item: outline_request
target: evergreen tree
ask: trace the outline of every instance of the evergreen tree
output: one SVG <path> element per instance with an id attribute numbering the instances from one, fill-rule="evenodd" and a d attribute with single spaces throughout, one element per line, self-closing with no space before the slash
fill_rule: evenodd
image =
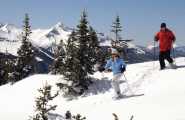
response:
<path id="1" fill-rule="evenodd" d="M 79 43 L 79 50 L 78 57 L 80 61 L 80 66 L 82 66 L 78 69 L 80 69 L 79 74 L 80 81 L 79 82 L 82 87 L 87 88 L 89 80 L 88 75 L 89 74 L 91 74 L 95 71 L 93 71 L 95 58 L 94 58 L 92 54 L 91 56 L 92 52 L 94 54 L 92 50 L 91 48 L 93 48 L 95 46 L 93 46 L 91 41 L 95 40 L 94 39 L 93 36 L 92 38 L 89 32 L 90 31 L 89 28 L 87 19 L 87 15 L 85 11 L 82 12 L 84 13 L 82 13 L 79 25 L 77 25 L 77 39 Z M 92 28 L 91 31 L 93 30 Z M 91 47 L 90 49 L 89 47 L 90 47 Z M 95 52 L 95 49 L 94 50 Z"/>
<path id="2" fill-rule="evenodd" d="M 5 78 L 6 74 L 5 67 L 5 59 L 1 58 L 0 61 L 0 85 L 7 83 L 6 82 Z"/>
<path id="3" fill-rule="evenodd" d="M 77 72 L 80 74 L 78 74 L 80 78 L 79 77 L 79 81 L 80 85 L 84 86 L 87 79 L 88 70 L 87 72 L 87 70 L 89 66 L 88 65 L 88 64 L 90 61 L 88 57 L 88 44 L 89 38 L 88 31 L 89 33 L 88 26 L 87 15 L 85 11 L 82 12 L 84 13 L 82 13 L 79 25 L 77 25 L 77 37 L 79 38 L 77 38 L 79 42 L 79 50 L 78 57 L 80 61 L 80 68 L 78 69 L 81 69 Z"/>
<path id="4" fill-rule="evenodd" d="M 8 58 L 8 55 L 10 54 L 7 53 L 6 52 L 0 60 L 0 85 L 5 84 L 9 82 L 10 82 L 11 78 L 11 74 L 13 73 L 15 66 L 15 60 L 13 59 Z"/>
<path id="5" fill-rule="evenodd" d="M 120 53 L 120 57 L 125 58 L 123 59 L 127 59 L 126 49 L 128 46 L 129 45 L 125 42 L 124 41 L 120 41 L 121 39 L 120 32 L 122 31 L 122 27 L 120 21 L 120 17 L 118 16 L 116 16 L 116 18 L 114 22 L 113 23 L 111 33 L 112 31 L 115 35 L 115 38 L 116 39 L 112 40 L 112 47 L 116 49 L 118 49 L 116 50 Z"/>
<path id="6" fill-rule="evenodd" d="M 63 63 L 63 67 L 61 67 L 61 72 L 64 76 L 65 80 L 69 82 L 71 84 L 61 84 L 63 83 L 57 84 L 62 88 L 67 88 L 68 92 L 77 93 L 81 94 L 82 92 L 83 94 L 84 89 L 87 89 L 90 82 L 90 80 L 88 76 L 89 74 L 93 74 L 94 70 L 94 66 L 97 60 L 96 51 L 96 49 L 99 45 L 97 36 L 95 30 L 94 31 L 92 27 L 89 27 L 87 19 L 87 15 L 85 11 L 83 11 L 80 21 L 79 25 L 77 25 L 77 27 L 76 31 L 73 31 L 70 36 L 67 43 L 66 47 L 65 58 Z"/>
<path id="7" fill-rule="evenodd" d="M 88 69 L 89 67 L 90 69 L 89 68 L 88 73 L 93 74 L 94 70 L 93 72 L 94 65 L 98 62 L 98 58 L 97 54 L 98 56 L 97 50 L 99 47 L 99 43 L 97 35 L 95 31 L 91 26 L 89 29 L 89 34 L 90 38 L 88 42 L 88 49 L 89 53 L 88 53 L 90 61 Z"/>
<path id="8" fill-rule="evenodd" d="M 80 65 L 81 65 L 80 62 L 78 54 L 79 54 L 79 44 L 76 37 L 76 33 L 73 31 L 70 36 L 67 43 L 66 48 L 66 53 L 63 66 L 61 68 L 63 69 L 60 69 L 62 74 L 63 74 L 64 78 L 68 83 L 67 84 L 61 83 L 58 84 L 59 87 L 63 89 L 65 89 L 67 94 L 74 94 L 72 93 L 77 94 L 77 93 L 80 94 L 81 92 L 81 91 L 76 89 L 76 88 L 79 84 L 81 76 L 80 71 L 82 69 Z M 68 84 L 69 83 L 71 84 Z"/>
<path id="9" fill-rule="evenodd" d="M 18 55 L 16 71 L 17 73 L 17 78 L 15 79 L 19 80 L 23 78 L 28 76 L 30 74 L 34 72 L 34 68 L 35 52 L 31 42 L 30 41 L 30 37 L 29 39 L 31 32 L 32 34 L 31 29 L 31 27 L 29 21 L 30 20 L 28 14 L 25 14 L 25 18 L 24 23 L 22 35 L 22 44 L 19 49 L 17 53 Z"/>
<path id="10" fill-rule="evenodd" d="M 64 44 L 62 40 L 61 40 L 59 45 L 58 45 L 56 50 L 55 51 L 54 56 L 55 60 L 54 58 L 53 63 L 50 69 L 51 73 L 54 74 L 63 74 L 64 70 L 63 72 L 64 62 L 65 55 Z"/>
<path id="11" fill-rule="evenodd" d="M 112 31 L 115 35 L 115 42 L 118 42 L 120 38 L 119 32 L 120 33 L 122 31 L 122 27 L 120 21 L 120 17 L 118 16 L 116 16 L 116 18 L 114 22 L 113 23 L 111 33 Z"/>
<path id="12" fill-rule="evenodd" d="M 48 120 L 48 113 L 51 111 L 55 110 L 57 106 L 55 105 L 49 105 L 49 102 L 53 100 L 58 94 L 57 92 L 56 94 L 52 96 L 51 93 L 51 88 L 52 88 L 51 86 L 46 84 L 43 88 L 41 88 L 38 90 L 40 94 L 40 96 L 36 98 L 36 111 L 35 109 L 36 113 L 33 117 L 32 116 L 30 120 Z"/>

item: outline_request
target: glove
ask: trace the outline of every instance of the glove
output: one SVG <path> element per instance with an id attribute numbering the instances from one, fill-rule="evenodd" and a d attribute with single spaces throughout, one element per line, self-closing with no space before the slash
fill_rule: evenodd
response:
<path id="1" fill-rule="evenodd" d="M 101 72 L 102 72 L 106 69 L 104 67 L 100 67 L 97 69 Z"/>
<path id="2" fill-rule="evenodd" d="M 122 67 L 121 69 L 121 73 L 125 72 L 126 71 L 126 67 Z"/>
<path id="3" fill-rule="evenodd" d="M 106 70 L 109 72 L 112 72 L 112 70 L 110 69 Z"/>

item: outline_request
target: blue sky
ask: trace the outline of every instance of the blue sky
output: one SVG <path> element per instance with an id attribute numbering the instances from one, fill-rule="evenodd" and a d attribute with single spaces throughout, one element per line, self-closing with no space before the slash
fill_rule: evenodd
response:
<path id="1" fill-rule="evenodd" d="M 121 23 L 123 27 L 122 37 L 125 39 L 134 39 L 136 44 L 145 45 L 152 44 L 154 35 L 159 29 L 161 22 L 166 22 L 170 29 L 174 31 L 177 37 L 177 43 L 185 46 L 185 0 L 0 0 L 1 5 L 0 10 L 0 22 L 7 23 L 11 23 L 15 24 L 20 27 L 22 23 L 24 17 L 24 13 L 30 13 L 32 28 L 48 28 L 54 25 L 60 21 L 66 25 L 72 27 L 76 26 L 78 24 L 81 12 L 85 8 L 88 12 L 88 19 L 90 23 L 97 31 L 101 32 L 105 32 L 106 34 L 110 34 L 111 25 L 116 15 L 119 15 L 121 19 Z"/>

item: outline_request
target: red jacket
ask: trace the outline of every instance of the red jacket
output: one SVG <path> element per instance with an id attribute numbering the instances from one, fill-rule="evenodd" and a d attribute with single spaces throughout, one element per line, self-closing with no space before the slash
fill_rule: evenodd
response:
<path id="1" fill-rule="evenodd" d="M 167 29 L 165 31 L 161 31 L 161 29 L 155 36 L 155 40 L 158 41 L 159 41 L 159 45 L 160 49 L 161 52 L 170 50 L 172 47 L 173 43 L 175 40 L 176 39 L 175 36 L 171 30 Z"/>

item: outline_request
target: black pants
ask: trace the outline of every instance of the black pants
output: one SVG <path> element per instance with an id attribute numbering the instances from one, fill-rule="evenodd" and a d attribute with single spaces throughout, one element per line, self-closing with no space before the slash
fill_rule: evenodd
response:
<path id="1" fill-rule="evenodd" d="M 159 56 L 159 60 L 161 69 L 164 69 L 166 67 L 165 64 L 165 58 L 169 63 L 173 63 L 173 60 L 170 55 L 170 50 L 166 50 L 168 51 L 164 51 L 160 52 Z"/>

